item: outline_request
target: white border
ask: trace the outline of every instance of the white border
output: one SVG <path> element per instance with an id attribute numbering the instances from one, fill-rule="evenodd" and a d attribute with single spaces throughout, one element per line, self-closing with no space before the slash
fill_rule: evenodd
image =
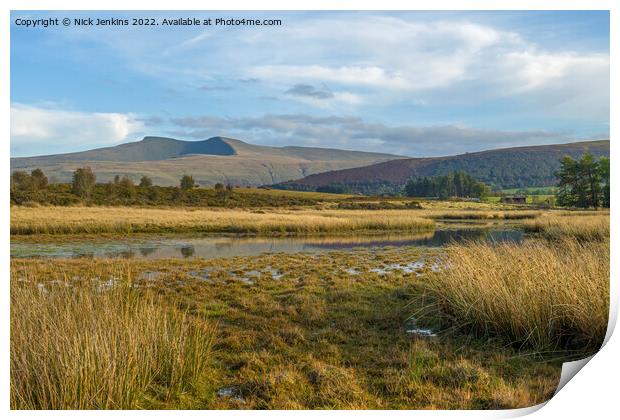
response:
<path id="1" fill-rule="evenodd" d="M 9 411 L 9 255 L 9 199 L 10 77 L 9 59 L 10 55 L 10 10 L 277 10 L 610 10 L 611 32 L 611 85 L 610 132 L 612 156 L 616 156 L 614 144 L 619 112 L 617 101 L 618 83 L 618 58 L 618 49 L 620 44 L 619 21 L 619 2 L 612 0 L 460 0 L 428 0 L 424 1 L 386 0 L 379 1 L 357 0 L 298 0 L 294 2 L 278 0 L 253 1 L 249 0 L 203 1 L 184 0 L 164 1 L 94 0 L 87 3 L 75 0 L 29 1 L 5 0 L 2 4 L 0 55 L 2 59 L 0 66 L 2 100 L 1 149 L 5 157 L 4 169 L 0 177 L 3 205 L 0 209 L 4 222 L 0 228 L 5 241 L 0 245 L 3 270 L 1 285 L 3 320 L 1 327 L 2 353 L 0 402 L 9 416 L 17 418 L 53 418 L 59 416 L 74 418 L 114 418 L 122 416 L 126 418 L 157 418 L 177 416 L 193 418 L 216 417 L 255 420 L 293 415 L 305 418 L 324 416 L 361 419 L 388 416 L 395 418 L 468 418 L 473 419 L 517 417 L 528 414 L 535 419 L 560 418 L 610 418 L 612 413 L 618 414 L 617 386 L 620 372 L 618 358 L 620 342 L 616 334 L 611 336 L 601 351 L 555 396 L 546 404 L 528 409 L 501 411 L 391 411 L 387 412 L 367 411 L 349 411 L 327 412 L 315 411 L 285 412 L 279 411 L 259 412 L 255 411 L 181 412 L 162 411 L 88 412 L 43 412 Z M 612 326 L 618 317 L 618 268 L 614 261 L 617 249 L 618 225 L 612 216 L 611 312 Z M 619 186 L 620 176 L 612 165 L 612 185 Z M 612 191 L 613 208 L 620 204 L 616 187 Z"/>

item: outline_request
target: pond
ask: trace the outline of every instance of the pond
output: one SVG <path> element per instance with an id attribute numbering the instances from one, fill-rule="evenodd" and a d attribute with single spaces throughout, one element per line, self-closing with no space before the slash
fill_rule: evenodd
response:
<path id="1" fill-rule="evenodd" d="M 424 247 L 440 247 L 452 242 L 475 241 L 487 241 L 495 243 L 509 242 L 520 243 L 523 239 L 523 232 L 519 230 L 481 229 L 444 229 L 420 234 L 399 235 L 326 237 L 283 237 L 273 238 L 255 237 L 171 236 L 90 241 L 81 240 L 70 242 L 47 243 L 11 242 L 11 258 L 131 258 L 152 259 L 175 258 L 222 258 L 238 256 L 252 256 L 267 253 L 277 253 L 322 252 L 333 250 L 346 250 L 356 248 L 417 246 Z"/>

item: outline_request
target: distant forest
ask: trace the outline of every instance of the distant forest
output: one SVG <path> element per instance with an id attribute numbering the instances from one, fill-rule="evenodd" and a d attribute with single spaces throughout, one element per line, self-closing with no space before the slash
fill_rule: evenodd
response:
<path id="1" fill-rule="evenodd" d="M 457 197 L 464 197 L 481 198 L 490 194 L 491 190 L 486 184 L 478 181 L 466 173 L 461 171 L 455 171 L 445 176 L 425 177 L 416 177 L 411 179 L 405 186 L 405 195 L 412 197 L 436 197 L 440 198 Z"/>

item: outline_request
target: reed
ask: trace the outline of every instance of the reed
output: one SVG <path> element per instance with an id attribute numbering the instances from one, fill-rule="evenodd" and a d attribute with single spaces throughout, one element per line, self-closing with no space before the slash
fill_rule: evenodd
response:
<path id="1" fill-rule="evenodd" d="M 555 240 L 566 237 L 570 237 L 582 241 L 603 241 L 610 237 L 610 217 L 608 213 L 601 214 L 575 215 L 551 215 L 534 220 L 528 221 L 524 223 L 524 229 L 529 232 L 541 233 L 546 238 Z"/>
<path id="2" fill-rule="evenodd" d="M 157 401 L 165 406 L 197 386 L 210 359 L 210 349 L 214 331 L 211 325 L 165 305 L 157 297 L 140 294 L 131 287 L 127 277 L 89 283 L 50 281 L 38 275 L 16 279 L 12 272 L 11 292 L 10 387 L 10 404 L 12 409 L 120 409 L 143 408 L 147 401 Z"/>
<path id="3" fill-rule="evenodd" d="M 610 257 L 609 241 L 580 243 L 569 238 L 557 243 L 530 241 L 520 245 L 509 244 L 493 245 L 477 243 L 449 246 L 446 251 L 445 269 L 429 278 L 431 289 L 438 298 L 440 308 L 459 326 L 483 335 L 499 336 L 517 344 L 543 352 L 549 352 L 570 350 L 582 354 L 595 351 L 600 347 L 607 330 L 609 307 Z"/>
<path id="4" fill-rule="evenodd" d="M 436 224 L 431 220 L 422 218 L 411 211 L 362 211 L 344 210 L 322 211 L 313 210 L 299 211 L 263 211 L 257 212 L 234 210 L 218 211 L 214 210 L 164 209 L 157 209 L 126 207 L 45 207 L 37 208 L 13 207 L 11 213 L 11 233 L 24 235 L 47 234 L 127 233 L 192 232 L 225 233 L 247 233 L 263 235 L 284 234 L 316 234 L 334 232 L 377 231 L 425 231 L 432 230 Z"/>

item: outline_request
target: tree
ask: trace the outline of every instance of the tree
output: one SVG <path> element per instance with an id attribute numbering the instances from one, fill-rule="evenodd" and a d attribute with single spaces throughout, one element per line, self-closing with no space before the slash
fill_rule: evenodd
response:
<path id="1" fill-rule="evenodd" d="M 92 171 L 90 167 L 82 167 L 84 168 L 79 168 L 74 171 L 72 177 L 72 189 L 73 193 L 83 198 L 89 198 L 91 194 L 95 184 L 96 180 L 96 176 Z"/>
<path id="2" fill-rule="evenodd" d="M 146 175 L 141 177 L 139 185 L 142 188 L 148 188 L 152 187 L 152 179 Z"/>
<path id="3" fill-rule="evenodd" d="M 460 171 L 456 171 L 447 175 L 432 177 L 416 177 L 409 180 L 405 187 L 405 195 L 415 197 L 437 197 L 441 198 L 454 197 L 472 197 L 481 198 L 490 194 L 490 187 L 483 183 L 478 181 L 466 173 Z"/>
<path id="4" fill-rule="evenodd" d="M 228 183 L 226 186 L 226 191 L 229 192 L 233 192 L 234 187 L 233 186 L 232 184 Z"/>
<path id="5" fill-rule="evenodd" d="M 119 181 L 117 187 L 119 197 L 130 199 L 135 197 L 136 191 L 135 186 L 132 180 L 128 176 L 123 176 Z"/>
<path id="6" fill-rule="evenodd" d="M 180 186 L 182 190 L 190 190 L 194 188 L 195 183 L 193 177 L 190 175 L 183 175 L 183 176 L 180 181 Z"/>
<path id="7" fill-rule="evenodd" d="M 48 179 L 40 168 L 35 168 L 31 173 L 32 185 L 34 189 L 45 189 L 48 185 Z"/>
<path id="8" fill-rule="evenodd" d="M 560 160 L 560 169 L 555 173 L 558 180 L 558 204 L 562 206 L 579 207 L 585 208 L 594 207 L 599 207 L 605 201 L 605 181 L 608 185 L 608 170 L 605 166 L 609 162 L 601 161 L 596 161 L 592 154 L 586 152 L 578 161 L 569 156 L 566 156 Z M 603 179 L 607 177 L 606 181 Z"/>
<path id="9" fill-rule="evenodd" d="M 599 160 L 599 168 L 602 186 L 602 194 L 601 203 L 603 207 L 608 208 L 610 207 L 610 159 L 602 156 Z"/>
<path id="10" fill-rule="evenodd" d="M 26 191 L 32 189 L 32 178 L 27 172 L 23 171 L 14 171 L 11 176 L 11 190 Z"/>
<path id="11" fill-rule="evenodd" d="M 220 192 L 224 190 L 224 184 L 217 182 L 214 186 L 215 191 Z"/>

